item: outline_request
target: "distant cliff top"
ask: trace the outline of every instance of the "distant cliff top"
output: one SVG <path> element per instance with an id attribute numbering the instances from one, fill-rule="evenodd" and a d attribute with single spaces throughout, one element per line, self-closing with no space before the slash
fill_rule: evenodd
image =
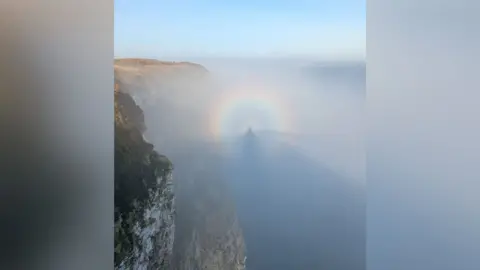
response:
<path id="1" fill-rule="evenodd" d="M 114 64 L 115 68 L 127 67 L 142 68 L 161 68 L 165 69 L 174 68 L 185 68 L 200 71 L 207 73 L 208 71 L 206 68 L 199 64 L 188 62 L 181 62 L 163 61 L 155 59 L 135 58 L 121 58 L 114 60 Z"/>
<path id="2" fill-rule="evenodd" d="M 172 87 L 166 88 L 167 85 L 175 85 L 175 88 L 182 88 L 181 85 L 186 84 L 194 84 L 197 89 L 199 84 L 209 77 L 209 71 L 203 66 L 199 64 L 188 62 L 174 62 L 162 61 L 154 59 L 130 58 L 114 59 L 114 66 L 115 88 L 119 88 L 121 92 L 126 92 L 137 96 L 141 92 L 158 92 L 167 89 L 172 89 Z M 171 96 L 171 94 L 163 94 L 163 97 Z M 186 89 L 187 87 L 182 87 Z"/>

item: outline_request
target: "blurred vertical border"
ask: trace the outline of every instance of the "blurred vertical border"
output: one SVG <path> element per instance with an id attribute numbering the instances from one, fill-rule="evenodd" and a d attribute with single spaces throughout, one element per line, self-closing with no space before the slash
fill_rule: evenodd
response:
<path id="1" fill-rule="evenodd" d="M 113 1 L 28 0 L 24 1 L 6 0 L 0 3 L 0 111 L 0 169 L 0 216 L 1 250 L 0 269 L 113 269 L 113 166 L 114 162 L 113 95 Z"/>
<path id="2" fill-rule="evenodd" d="M 479 24 L 480 1 L 471 0 L 448 1 L 443 0 L 367 0 L 367 113 L 368 117 L 367 156 L 367 269 L 372 270 L 454 270 L 480 270 L 480 120 L 480 77 L 478 71 L 480 40 Z"/>

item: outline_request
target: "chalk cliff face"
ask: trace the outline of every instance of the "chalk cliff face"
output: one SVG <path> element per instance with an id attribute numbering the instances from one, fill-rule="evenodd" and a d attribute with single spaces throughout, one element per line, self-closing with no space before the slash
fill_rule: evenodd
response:
<path id="1" fill-rule="evenodd" d="M 143 133 L 146 129 L 142 110 L 137 106 L 131 96 L 121 92 L 117 83 L 115 94 L 115 234 L 115 269 L 170 269 L 174 235 L 174 196 L 172 184 L 172 165 L 168 159 L 153 150 L 153 145 L 144 140 Z"/>
<path id="2" fill-rule="evenodd" d="M 227 178 L 221 173 L 222 159 L 210 146 L 195 140 L 195 136 L 200 137 L 203 132 L 201 123 L 206 121 L 194 121 L 205 116 L 198 112 L 190 111 L 191 105 L 200 98 L 208 98 L 208 86 L 205 82 L 209 75 L 207 70 L 200 65 L 189 63 L 175 63 L 146 59 L 121 59 L 115 61 L 115 79 L 121 93 L 130 95 L 143 108 L 148 129 L 145 135 L 172 160 L 175 170 L 173 189 L 175 196 L 175 241 L 171 230 L 155 229 L 138 235 L 161 235 L 156 238 L 167 242 L 147 242 L 139 245 L 145 250 L 160 245 L 159 249 L 166 252 L 164 258 L 157 251 L 154 261 L 169 261 L 169 269 L 187 270 L 206 269 L 215 269 L 230 270 L 245 269 L 245 245 L 242 231 L 239 225 L 232 196 L 227 184 Z M 156 201 L 161 213 L 150 219 L 162 224 L 169 224 L 173 229 L 173 221 L 165 222 L 172 211 L 173 204 L 163 203 L 170 201 L 162 196 L 173 197 L 171 189 L 164 191 L 160 187 L 158 195 L 152 195 L 150 201 Z M 171 174 L 166 173 L 166 179 L 171 181 Z M 147 256 L 135 256 L 144 260 Z M 153 265 L 147 263 L 147 269 Z M 189 126 L 184 125 L 188 122 Z"/>

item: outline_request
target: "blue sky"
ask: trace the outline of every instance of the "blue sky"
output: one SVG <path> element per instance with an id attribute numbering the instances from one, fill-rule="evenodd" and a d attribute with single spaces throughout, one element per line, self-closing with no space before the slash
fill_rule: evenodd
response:
<path id="1" fill-rule="evenodd" d="M 115 57 L 156 57 L 154 58 L 185 56 L 224 56 L 231 57 L 280 56 L 357 57 L 365 57 L 366 26 L 366 2 L 358 0 L 293 0 L 289 1 L 259 0 L 230 1 L 224 0 L 115 0 Z"/>

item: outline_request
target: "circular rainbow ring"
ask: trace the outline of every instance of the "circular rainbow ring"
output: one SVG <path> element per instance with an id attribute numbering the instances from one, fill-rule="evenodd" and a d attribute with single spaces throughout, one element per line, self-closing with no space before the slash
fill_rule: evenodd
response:
<path id="1" fill-rule="evenodd" d="M 212 109 L 209 113 L 209 130 L 213 137 L 217 139 L 232 133 L 232 127 L 238 124 L 238 114 L 244 111 L 253 110 L 260 110 L 266 114 L 261 116 L 267 121 L 267 128 L 279 131 L 286 131 L 293 130 L 293 114 L 287 100 L 283 98 L 281 94 L 271 90 L 267 85 L 250 84 L 223 91 L 213 103 Z"/>

